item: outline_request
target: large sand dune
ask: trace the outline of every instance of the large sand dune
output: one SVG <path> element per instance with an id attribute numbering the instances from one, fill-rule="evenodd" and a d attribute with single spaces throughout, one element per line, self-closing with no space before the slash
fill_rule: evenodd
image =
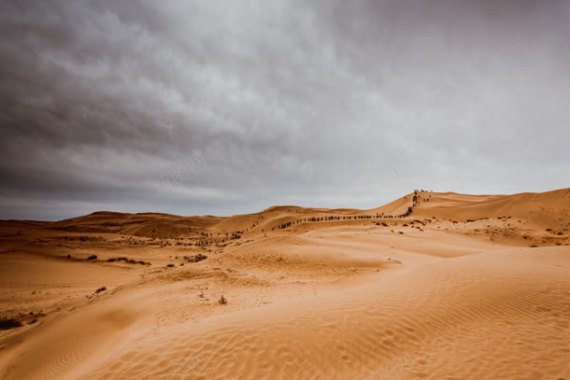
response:
<path id="1" fill-rule="evenodd" d="M 255 214 L 230 217 L 186 217 L 154 213 L 132 214 L 102 212 L 58 222 L 0 221 L 1 242 L 0 259 L 0 316 L 4 318 L 0 338 L 0 378 L 7 379 L 490 379 L 570 379 L 570 188 L 546 193 L 486 196 L 425 192 L 411 193 L 385 206 L 369 210 L 339 209 L 310 209 L 291 206 L 272 207 Z M 228 304 L 218 302 L 223 294 Z M 412 206 L 412 214 L 401 217 Z"/>

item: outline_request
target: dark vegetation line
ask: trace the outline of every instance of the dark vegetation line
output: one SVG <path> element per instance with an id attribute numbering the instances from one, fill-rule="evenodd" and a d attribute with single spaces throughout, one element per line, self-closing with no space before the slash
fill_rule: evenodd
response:
<path id="1" fill-rule="evenodd" d="M 403 214 L 387 215 L 383 213 L 377 213 L 374 215 L 365 215 L 343 216 L 331 216 L 313 217 L 297 219 L 293 221 L 280 224 L 272 228 L 272 231 L 281 229 L 285 229 L 293 225 L 304 223 L 311 223 L 322 222 L 354 220 L 393 219 L 399 219 L 407 217 L 412 214 L 414 209 L 419 203 L 421 199 L 419 195 L 421 193 L 428 192 L 425 190 L 414 190 L 414 194 L 412 198 L 412 203 Z"/>

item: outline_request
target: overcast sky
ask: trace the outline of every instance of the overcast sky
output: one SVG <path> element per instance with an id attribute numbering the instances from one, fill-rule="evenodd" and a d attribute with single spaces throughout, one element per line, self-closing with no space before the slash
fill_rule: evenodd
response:
<path id="1" fill-rule="evenodd" d="M 225 215 L 254 212 L 275 204 L 295 204 L 304 206 L 373 208 L 418 188 L 471 193 L 510 193 L 570 187 L 570 1 L 477 0 L 309 1 L 5 1 L 0 2 L 0 218 L 60 219 L 101 210 L 134 212 L 155 211 L 184 215 L 205 214 Z"/>

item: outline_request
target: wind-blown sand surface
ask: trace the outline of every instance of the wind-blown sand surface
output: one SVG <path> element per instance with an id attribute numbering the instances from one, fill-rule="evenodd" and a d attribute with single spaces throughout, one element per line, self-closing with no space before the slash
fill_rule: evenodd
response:
<path id="1" fill-rule="evenodd" d="M 411 215 L 399 219 L 387 216 L 404 214 L 413 202 L 414 193 L 373 210 L 334 210 L 279 206 L 255 214 L 230 217 L 183 217 L 161 214 L 126 214 L 102 212 L 59 222 L 0 221 L 0 316 L 20 321 L 23 326 L 0 330 L 0 376 L 4 379 L 510 379 L 570 379 L 570 188 L 546 193 L 482 196 L 447 193 L 419 192 Z M 228 304 L 218 303 L 222 294 Z"/>

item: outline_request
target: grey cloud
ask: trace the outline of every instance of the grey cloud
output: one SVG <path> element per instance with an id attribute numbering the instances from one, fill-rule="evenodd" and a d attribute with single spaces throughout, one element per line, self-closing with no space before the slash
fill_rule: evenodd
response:
<path id="1" fill-rule="evenodd" d="M 0 123 L 3 135 L 0 145 L 0 209 L 4 218 L 61 218 L 102 209 L 125 211 L 158 211 L 185 214 L 229 214 L 255 211 L 273 204 L 294 203 L 308 206 L 343 207 L 373 207 L 418 187 L 481 193 L 539 191 L 568 186 L 570 128 L 566 101 L 570 96 L 570 54 L 565 44 L 570 36 L 570 6 L 565 1 L 350 1 L 250 1 L 246 2 L 150 1 L 53 1 L 4 1 L 0 6 Z M 160 189 L 160 177 L 190 153 L 200 151 L 208 166 L 186 177 L 176 188 Z"/>

